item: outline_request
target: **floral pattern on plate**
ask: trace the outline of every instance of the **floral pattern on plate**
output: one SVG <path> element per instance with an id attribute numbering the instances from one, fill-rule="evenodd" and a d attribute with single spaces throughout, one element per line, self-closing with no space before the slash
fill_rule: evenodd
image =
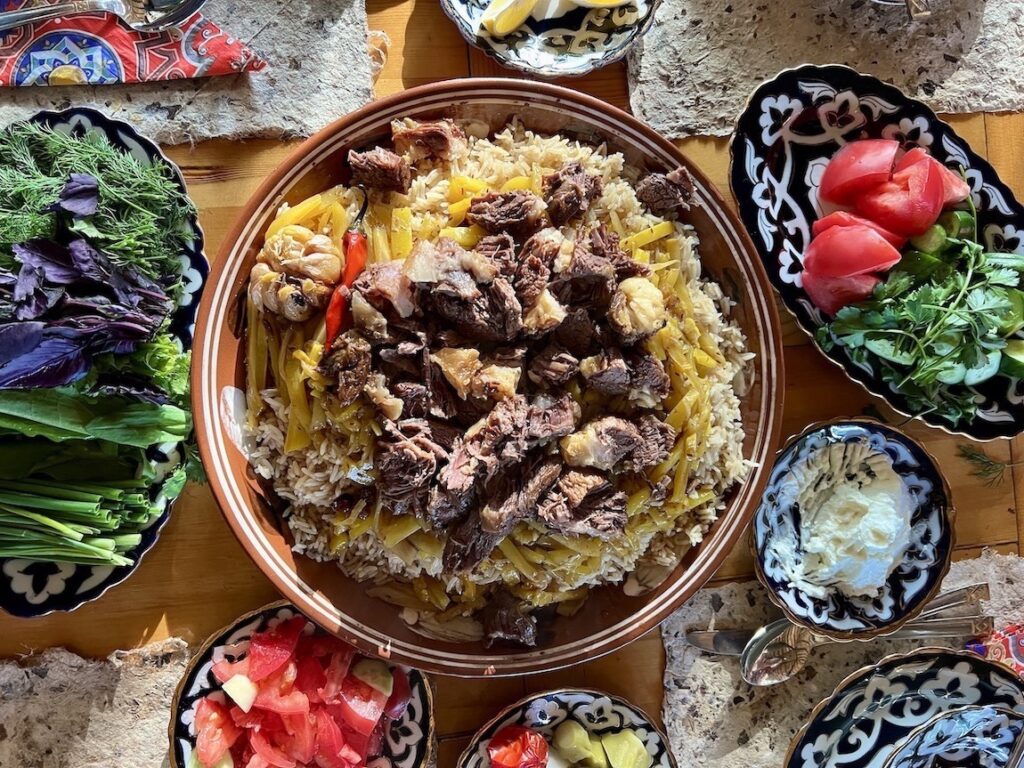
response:
<path id="1" fill-rule="evenodd" d="M 827 161 L 844 143 L 866 137 L 898 139 L 905 147 L 922 146 L 943 163 L 963 166 L 978 211 L 980 235 L 989 249 L 1024 253 L 1024 209 L 986 161 L 924 104 L 910 99 L 892 86 L 843 66 L 806 66 L 782 72 L 756 89 L 739 119 L 731 144 L 731 184 L 744 222 L 783 303 L 810 336 L 826 320 L 801 289 L 802 256 L 811 239 L 811 225 L 823 212 L 817 193 Z M 825 356 L 843 368 L 850 377 L 899 411 L 920 418 L 930 425 L 984 440 L 1016 435 L 1024 421 L 1024 382 L 997 377 L 975 387 L 978 414 L 972 423 L 955 428 L 935 415 L 912 413 L 902 396 L 885 383 L 870 364 L 856 365 L 839 345 Z"/>
<path id="2" fill-rule="evenodd" d="M 623 699 L 595 691 L 580 689 L 565 689 L 534 695 L 508 707 L 478 731 L 457 764 L 457 768 L 489 768 L 490 760 L 487 751 L 488 742 L 501 729 L 510 725 L 520 725 L 536 730 L 550 743 L 558 725 L 567 720 L 577 721 L 589 734 L 598 736 L 627 728 L 632 729 L 644 744 L 652 760 L 652 768 L 676 768 L 676 762 L 669 749 L 667 738 L 650 720 L 644 712 Z"/>
<path id="3" fill-rule="evenodd" d="M 809 723 L 796 736 L 790 746 L 784 768 L 882 768 L 888 758 L 917 729 L 942 713 L 968 706 L 998 706 L 1024 713 L 1024 683 L 1007 669 L 967 652 L 933 649 L 924 649 L 910 653 L 887 657 L 875 665 L 859 671 L 841 683 L 833 694 L 816 708 Z"/>
<path id="4" fill-rule="evenodd" d="M 441 0 L 442 9 L 456 25 L 465 40 L 480 49 L 505 66 L 531 74 L 547 77 L 580 76 L 620 60 L 653 23 L 656 8 L 661 0 L 634 0 L 617 8 L 589 8 L 578 6 L 568 0 L 541 0 L 541 4 L 554 9 L 548 19 L 541 21 L 531 18 L 518 30 L 503 38 L 494 38 L 480 28 L 480 18 L 492 0 Z"/>
<path id="5" fill-rule="evenodd" d="M 1007 708 L 994 706 L 972 706 L 939 715 L 913 733 L 888 759 L 884 768 L 1006 768 L 1014 744 L 1024 730 L 1024 715 Z"/>
<path id="6" fill-rule="evenodd" d="M 947 570 L 953 546 L 953 532 L 948 488 L 934 461 L 922 447 L 899 432 L 880 423 L 864 420 L 856 420 L 813 426 L 782 449 L 777 459 L 752 526 L 759 576 L 768 588 L 770 596 L 793 621 L 822 633 L 845 639 L 891 630 L 921 610 L 938 589 Z M 902 562 L 893 572 L 877 598 L 848 597 L 834 590 L 825 598 L 812 597 L 791 584 L 782 563 L 768 548 L 769 542 L 778 537 L 798 538 L 800 512 L 791 501 L 786 481 L 794 467 L 815 451 L 837 442 L 861 442 L 891 458 L 894 469 L 905 482 L 915 506 L 911 519 L 911 544 Z"/>
<path id="7" fill-rule="evenodd" d="M 234 661 L 248 650 L 250 639 L 253 633 L 270 629 L 279 623 L 301 614 L 288 602 L 279 602 L 244 616 L 210 640 L 193 659 L 177 689 L 172 705 L 172 719 L 169 727 L 170 749 L 173 768 L 184 768 L 189 762 L 195 739 L 193 727 L 195 709 L 199 701 L 215 690 L 213 696 L 225 697 L 212 673 L 213 664 L 224 659 Z M 409 705 L 401 718 L 392 722 L 384 738 L 385 754 L 369 762 L 365 768 L 423 768 L 429 765 L 433 750 L 434 728 L 433 700 L 429 682 L 418 670 L 408 670 L 411 693 Z M 307 631 L 320 631 L 311 621 L 307 626 Z"/>
<path id="8" fill-rule="evenodd" d="M 121 567 L 74 565 L 18 559 L 0 559 L 0 609 L 16 616 L 29 618 L 42 616 L 55 611 L 70 611 L 101 596 L 109 589 L 125 580 L 134 572 L 142 558 L 154 545 L 169 516 L 171 504 L 159 495 L 153 500 L 164 507 L 163 514 L 142 532 L 142 542 L 127 554 L 134 560 L 134 565 Z M 184 180 L 177 166 L 166 157 L 154 143 L 141 136 L 127 123 L 109 118 L 98 111 L 86 108 L 74 108 L 60 112 L 40 112 L 30 120 L 66 132 L 103 134 L 111 143 L 144 163 L 151 164 L 162 161 L 170 167 L 179 186 L 185 191 Z M 190 219 L 186 235 L 187 249 L 180 255 L 184 289 L 177 308 L 171 315 L 169 329 L 185 351 L 191 348 L 196 313 L 209 268 L 203 252 L 204 236 L 195 216 Z M 146 455 L 160 482 L 184 459 L 183 446 L 175 442 L 149 448 Z"/>

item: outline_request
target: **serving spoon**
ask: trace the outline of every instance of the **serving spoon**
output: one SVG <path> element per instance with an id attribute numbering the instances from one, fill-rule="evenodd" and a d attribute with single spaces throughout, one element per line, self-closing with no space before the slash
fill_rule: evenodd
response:
<path id="1" fill-rule="evenodd" d="M 136 31 L 145 32 L 159 32 L 179 25 L 199 11 L 207 0 L 72 0 L 49 5 L 36 6 L 0 13 L 0 30 L 5 30 L 31 23 L 71 15 L 94 12 L 108 12 L 116 15 Z"/>

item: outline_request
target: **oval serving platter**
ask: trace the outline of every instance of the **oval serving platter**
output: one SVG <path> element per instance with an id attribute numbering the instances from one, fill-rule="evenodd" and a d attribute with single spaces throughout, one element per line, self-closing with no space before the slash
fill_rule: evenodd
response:
<path id="1" fill-rule="evenodd" d="M 964 167 L 978 213 L 979 231 L 988 249 L 1024 253 L 1024 208 L 1000 180 L 993 168 L 927 106 L 910 98 L 891 85 L 843 66 L 806 66 L 784 71 L 757 88 L 739 119 L 731 143 L 731 183 L 743 220 L 783 303 L 810 337 L 825 321 L 801 288 L 801 258 L 811 238 L 811 223 L 822 214 L 817 192 L 825 164 L 848 141 L 866 137 L 898 139 L 905 147 L 922 146 L 944 164 Z M 956 427 L 932 414 L 915 414 L 870 365 L 856 365 L 838 344 L 832 352 L 821 351 L 850 377 L 898 411 L 945 431 L 981 440 L 1013 437 L 1024 428 L 1024 382 L 997 377 L 975 388 L 979 409 L 973 422 Z"/>
<path id="2" fill-rule="evenodd" d="M 506 708 L 477 731 L 455 768 L 488 768 L 491 764 L 487 749 L 489 740 L 501 729 L 510 725 L 519 725 L 538 731 L 550 744 L 556 728 L 563 722 L 570 720 L 577 722 L 591 735 L 598 736 L 627 728 L 633 730 L 644 744 L 652 762 L 652 768 L 676 768 L 677 764 L 669 748 L 667 738 L 645 712 L 621 698 L 597 691 L 585 689 L 560 689 L 527 697 Z"/>
<path id="3" fill-rule="evenodd" d="M 919 614 L 939 590 L 950 565 L 954 542 L 954 511 L 950 489 L 935 459 L 921 445 L 899 430 L 871 419 L 853 419 L 812 425 L 791 440 L 780 451 L 751 527 L 757 576 L 768 589 L 769 597 L 791 621 L 837 640 L 866 640 L 895 630 Z M 826 598 L 813 597 L 792 585 L 780 561 L 769 551 L 768 543 L 775 535 L 799 536 L 799 509 L 788 501 L 791 492 L 786 487 L 792 468 L 813 452 L 833 443 L 862 441 L 892 460 L 893 468 L 905 482 L 915 505 L 912 515 L 911 546 L 877 597 L 852 598 L 831 590 Z"/>
<path id="4" fill-rule="evenodd" d="M 106 591 L 127 579 L 139 565 L 143 556 L 153 547 L 169 517 L 172 503 L 161 495 L 153 500 L 164 507 L 163 513 L 142 533 L 142 542 L 126 554 L 135 562 L 128 567 L 88 566 L 14 559 L 0 559 L 0 609 L 19 618 L 35 618 L 57 611 L 71 611 L 103 595 Z M 156 144 L 141 135 L 128 123 L 110 118 L 98 111 L 88 108 L 72 108 L 61 112 L 46 111 L 35 114 L 30 121 L 62 131 L 82 135 L 93 133 L 102 134 L 115 146 L 144 163 L 165 162 L 172 172 L 176 183 L 187 195 L 185 182 L 178 166 L 165 155 Z M 183 350 L 191 349 L 196 313 L 209 268 L 204 252 L 204 235 L 196 217 L 191 216 L 186 235 L 187 246 L 181 257 L 184 290 L 177 307 L 171 316 L 170 331 L 179 341 Z M 148 449 L 147 456 L 159 483 L 184 459 L 183 445 L 166 444 Z"/>
<path id="5" fill-rule="evenodd" d="M 248 650 L 250 638 L 254 632 L 265 631 L 280 622 L 301 614 L 288 601 L 278 601 L 241 617 L 232 624 L 213 635 L 193 656 L 176 690 L 171 703 L 168 735 L 170 743 L 169 756 L 173 768 L 185 768 L 189 763 L 195 739 L 192 728 L 197 702 L 218 687 L 212 675 L 213 664 L 224 659 L 235 660 Z M 434 748 L 434 723 L 433 694 L 429 681 L 420 671 L 409 669 L 411 696 L 409 705 L 401 718 L 392 722 L 384 738 L 385 754 L 369 762 L 365 768 L 422 768 L 431 765 Z M 316 632 L 324 632 L 310 621 Z"/>
<path id="6" fill-rule="evenodd" d="M 480 49 L 504 66 L 529 74 L 550 78 L 568 76 L 581 76 L 620 60 L 627 54 L 630 48 L 652 25 L 659 0 L 634 0 L 623 6 L 615 8 L 589 8 L 576 5 L 568 0 L 540 0 L 540 6 L 551 7 L 550 18 L 540 21 L 530 17 L 520 29 L 505 37 L 495 38 L 480 28 L 480 19 L 491 0 L 441 0 L 441 7 L 468 43 Z"/>
<path id="7" fill-rule="evenodd" d="M 893 655 L 854 673 L 839 684 L 831 695 L 814 709 L 807 723 L 791 741 L 784 768 L 882 768 L 889 756 L 918 729 L 940 714 L 971 705 L 993 705 L 1024 713 L 1024 682 L 1005 667 L 969 652 L 934 648 L 924 648 L 909 653 Z"/>

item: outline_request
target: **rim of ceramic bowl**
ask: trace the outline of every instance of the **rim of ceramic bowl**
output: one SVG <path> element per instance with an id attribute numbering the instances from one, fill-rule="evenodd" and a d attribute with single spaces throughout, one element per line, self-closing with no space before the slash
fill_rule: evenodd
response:
<path id="1" fill-rule="evenodd" d="M 780 458 L 795 445 L 814 433 L 832 427 L 847 425 L 856 425 L 872 429 L 882 428 L 892 431 L 905 441 L 918 448 L 931 463 L 936 477 L 940 480 L 943 493 L 947 501 L 945 515 L 950 533 L 950 545 L 941 565 L 934 585 L 915 607 L 893 622 L 884 626 L 862 631 L 837 630 L 808 622 L 791 611 L 770 585 L 763 569 L 761 553 L 757 549 L 753 525 L 748 532 L 748 547 L 753 556 L 756 577 L 766 591 L 771 602 L 782 611 L 786 619 L 816 634 L 838 641 L 867 642 L 897 631 L 908 622 L 918 617 L 941 590 L 943 582 L 951 567 L 953 550 L 956 544 L 956 509 L 948 481 L 937 459 L 925 446 L 902 429 L 872 417 L 860 416 L 817 421 L 811 424 L 799 433 L 789 438 L 777 452 L 772 465 L 772 471 Z M 759 503 L 754 515 L 761 508 Z"/>
<path id="2" fill-rule="evenodd" d="M 1024 714 L 1002 705 L 966 705 L 938 713 L 930 718 L 924 723 L 910 731 L 900 746 L 896 747 L 886 758 L 882 764 L 881 768 L 893 768 L 900 751 L 915 739 L 919 737 L 938 722 L 968 712 L 984 710 L 991 710 L 1024 721 Z"/>
<path id="3" fill-rule="evenodd" d="M 169 748 L 168 753 L 171 768 L 187 768 L 178 761 L 175 749 L 175 731 L 186 684 L 193 674 L 197 666 L 220 638 L 239 626 L 270 611 L 289 608 L 308 619 L 297 606 L 288 600 L 278 600 L 247 612 L 210 634 L 204 642 L 194 650 L 176 686 L 170 705 L 170 715 L 167 730 Z M 430 679 L 424 671 L 416 670 L 424 679 L 424 687 L 428 713 L 427 731 L 424 735 L 426 746 L 423 765 L 430 766 L 435 750 L 436 716 L 433 687 Z M 330 634 L 327 630 L 312 622 L 317 630 Z"/>
<path id="4" fill-rule="evenodd" d="M 960 135 L 951 123 L 943 119 L 927 104 L 906 94 L 901 88 L 850 66 L 836 63 L 822 64 L 805 62 L 798 65 L 781 69 L 773 75 L 759 82 L 746 97 L 729 139 L 729 189 L 735 198 L 736 192 L 733 183 L 732 169 L 737 161 L 737 130 L 739 118 L 751 108 L 756 94 L 763 88 L 785 75 L 795 74 L 804 70 L 820 72 L 831 69 L 844 70 L 852 75 L 874 81 L 882 91 L 896 92 L 903 100 L 915 102 L 930 120 L 945 127 L 965 144 L 979 162 L 971 166 L 992 174 L 1002 188 L 1002 192 L 1007 193 L 1016 201 L 1016 197 L 987 159 L 976 152 L 968 141 Z M 1024 424 L 1016 434 L 979 437 L 950 425 L 925 421 L 924 414 L 915 414 L 899 408 L 884 395 L 876 392 L 850 374 L 846 365 L 827 354 L 819 347 L 814 332 L 805 328 L 797 315 L 782 298 L 782 294 L 771 279 L 769 280 L 773 293 L 799 330 L 810 339 L 812 345 L 822 357 L 841 371 L 846 378 L 868 393 L 870 397 L 882 402 L 895 413 L 952 436 L 963 437 L 980 442 L 991 442 L 999 440 L 1012 440 L 1024 431 Z M 755 247 L 759 261 L 763 261 L 759 250 Z"/>
<path id="5" fill-rule="evenodd" d="M 502 709 L 474 732 L 469 744 L 459 756 L 455 768 L 465 768 L 468 761 L 473 755 L 484 736 L 485 732 L 507 717 L 514 710 L 525 707 L 540 698 L 564 694 L 582 694 L 607 698 L 617 704 L 626 706 L 640 715 L 647 723 L 651 730 L 657 733 L 665 746 L 667 755 L 672 766 L 679 766 L 671 750 L 669 740 L 663 729 L 659 727 L 644 709 L 624 698 L 607 692 L 589 688 L 576 688 L 564 687 L 534 693 L 523 697 Z"/>
<path id="6" fill-rule="evenodd" d="M 796 754 L 797 749 L 810 727 L 847 686 L 881 666 L 900 660 L 910 661 L 918 657 L 942 654 L 956 657 L 974 663 L 985 665 L 994 672 L 998 671 L 1009 677 L 1016 677 L 1020 680 L 1011 669 L 966 650 L 946 648 L 935 646 L 927 646 L 907 652 L 886 655 L 873 664 L 863 666 L 841 680 L 828 695 L 815 706 L 804 723 L 793 737 L 787 750 L 786 756 L 781 765 L 785 768 L 789 768 Z M 1024 696 L 1024 679 L 1019 690 Z"/>
<path id="7" fill-rule="evenodd" d="M 776 450 L 780 437 L 784 390 L 784 373 L 780 322 L 765 269 L 743 225 L 705 175 L 677 147 L 638 119 L 593 97 L 549 83 L 501 78 L 469 78 L 427 84 L 373 102 L 335 121 L 301 144 L 268 176 L 244 206 L 224 242 L 199 309 L 192 374 L 192 397 L 200 453 L 216 500 L 236 537 L 257 566 L 293 604 L 323 627 L 369 654 L 385 652 L 396 661 L 431 672 L 466 677 L 506 676 L 554 670 L 610 653 L 652 630 L 710 579 L 746 530 L 768 478 L 763 466 Z M 379 114 L 408 108 L 422 112 L 439 111 L 464 103 L 535 103 L 608 127 L 611 123 L 660 165 L 672 163 L 690 170 L 700 195 L 711 204 L 702 208 L 735 254 L 734 263 L 746 285 L 745 297 L 763 349 L 758 362 L 762 393 L 752 412 L 758 413 L 759 427 L 745 437 L 745 453 L 759 463 L 750 476 L 734 489 L 729 514 L 720 517 L 713 531 L 695 551 L 684 578 L 679 576 L 635 613 L 588 635 L 556 646 L 494 653 L 483 650 L 472 652 L 431 648 L 412 640 L 398 640 L 351 617 L 299 577 L 295 569 L 279 561 L 262 532 L 255 530 L 255 516 L 226 457 L 229 450 L 220 422 L 220 392 L 215 389 L 221 330 L 211 321 L 215 315 L 220 323 L 236 299 L 235 286 L 228 280 L 231 258 L 242 259 L 240 247 L 255 239 L 262 209 L 309 171 L 311 161 L 344 145 L 338 135 L 353 132 L 379 119 Z"/>
<path id="8" fill-rule="evenodd" d="M 447 2 L 441 2 L 442 10 L 467 44 L 481 51 L 504 68 L 529 75 L 550 80 L 558 78 L 580 78 L 622 61 L 647 33 L 653 25 L 655 17 L 662 0 L 650 0 L 651 9 L 646 19 L 639 24 L 631 40 L 621 46 L 614 54 L 598 63 L 592 63 L 571 69 L 559 69 L 555 67 L 532 67 L 516 59 L 510 59 L 499 53 L 490 43 L 490 39 L 471 34 L 470 30 L 464 28 L 462 23 L 450 14 Z M 448 0 L 452 3 L 465 2 L 465 0 Z"/>

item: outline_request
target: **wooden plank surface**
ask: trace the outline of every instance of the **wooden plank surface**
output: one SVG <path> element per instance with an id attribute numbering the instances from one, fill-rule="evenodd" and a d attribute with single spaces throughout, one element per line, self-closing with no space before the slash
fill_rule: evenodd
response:
<path id="1" fill-rule="evenodd" d="M 29 621 L 0 617 L 0 654 L 12 655 L 59 644 L 95 657 L 175 634 L 197 642 L 241 613 L 276 598 L 274 590 L 246 556 L 229 531 L 206 487 L 188 487 L 161 539 L 130 581 L 76 612 Z M 484 681 L 438 680 L 438 727 L 442 742 L 439 766 L 452 766 L 469 733 L 501 707 L 531 691 L 566 685 L 590 686 L 621 694 L 657 716 L 662 694 L 663 649 L 656 632 L 613 655 L 572 669 L 535 677 Z M 391 53 L 377 83 L 378 96 L 427 82 L 462 76 L 512 76 L 480 52 L 466 46 L 433 0 L 368 0 L 371 28 L 385 30 L 392 40 Z M 212 141 L 193 147 L 175 147 L 170 153 L 184 170 L 209 240 L 209 255 L 214 259 L 237 212 L 265 175 L 284 159 L 294 145 L 268 141 Z M 1019 552 L 1024 524 L 1015 489 L 1024 490 L 1024 468 L 1014 468 L 1013 477 L 993 487 L 975 478 L 955 450 L 964 440 L 914 424 L 908 430 L 923 441 L 945 467 L 961 510 L 957 522 L 958 557 L 975 557 L 987 546 L 1002 552 Z M 875 403 L 812 348 L 808 340 L 783 311 L 787 380 L 785 430 L 790 435 L 815 420 L 861 413 Z M 1024 194 L 1024 115 L 975 115 L 951 118 L 955 128 L 989 159 L 1019 194 Z M 723 191 L 727 191 L 728 153 L 724 139 L 690 138 L 679 146 Z M 628 106 L 624 67 L 615 66 L 569 84 L 624 109 Z M 744 544 L 728 559 L 716 579 L 751 579 L 752 567 Z M 986 450 L 1005 461 L 1020 453 L 1024 446 L 1021 440 L 987 445 Z"/>

